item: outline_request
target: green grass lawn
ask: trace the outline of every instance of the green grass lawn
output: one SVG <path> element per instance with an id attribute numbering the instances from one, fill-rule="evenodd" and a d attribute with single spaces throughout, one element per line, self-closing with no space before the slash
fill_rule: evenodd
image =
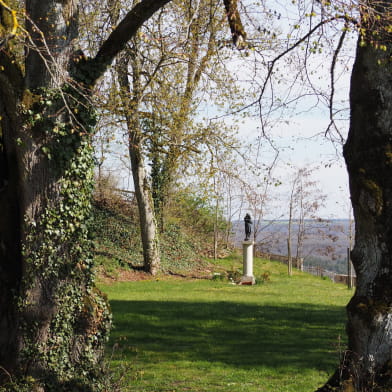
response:
<path id="1" fill-rule="evenodd" d="M 124 377 L 126 391 L 170 392 L 175 391 L 231 392 L 235 391 L 260 392 L 292 392 L 313 391 L 324 382 L 333 371 L 339 361 L 340 340 L 344 335 L 345 312 L 344 307 L 352 294 L 345 286 L 297 272 L 291 278 L 287 276 L 286 267 L 280 264 L 256 259 L 255 264 L 256 277 L 268 271 L 270 281 L 253 286 L 236 286 L 224 281 L 202 280 L 176 280 L 163 277 L 158 280 L 118 283 L 100 286 L 108 294 L 113 311 L 115 324 L 108 350 L 113 352 L 112 366 Z M 217 271 L 238 267 L 238 257 L 222 261 L 216 267 Z"/>

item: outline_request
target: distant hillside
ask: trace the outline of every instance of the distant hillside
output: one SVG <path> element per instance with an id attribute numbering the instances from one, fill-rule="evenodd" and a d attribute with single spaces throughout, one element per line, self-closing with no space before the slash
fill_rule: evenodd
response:
<path id="1" fill-rule="evenodd" d="M 313 220 L 307 220 L 306 225 L 304 243 L 301 257 L 303 257 L 305 265 L 321 266 L 326 269 L 339 273 L 346 273 L 347 269 L 347 249 L 349 246 L 349 236 L 350 224 L 349 220 L 341 219 L 337 220 L 328 220 L 323 221 Z M 264 221 L 259 224 L 256 221 L 253 226 L 259 227 L 256 239 L 256 247 L 258 251 L 275 254 L 287 255 L 288 220 L 279 220 L 277 221 Z M 244 239 L 244 222 L 240 221 L 236 221 L 233 225 L 233 238 L 235 246 L 239 247 Z M 297 226 L 294 222 L 292 229 L 292 254 L 295 255 L 297 250 Z"/>

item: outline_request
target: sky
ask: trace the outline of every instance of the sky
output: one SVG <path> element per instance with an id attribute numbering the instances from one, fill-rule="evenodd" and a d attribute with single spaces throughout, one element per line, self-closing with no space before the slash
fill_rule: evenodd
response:
<path id="1" fill-rule="evenodd" d="M 314 110 L 302 112 L 276 124 L 274 128 L 268 130 L 270 138 L 279 150 L 279 156 L 277 166 L 274 170 L 274 174 L 283 184 L 275 191 L 280 194 L 271 196 L 276 198 L 287 197 L 289 193 L 290 174 L 292 171 L 289 166 L 298 168 L 305 167 L 318 169 L 313 172 L 313 179 L 323 194 L 327 195 L 325 206 L 320 209 L 318 215 L 323 218 L 348 219 L 349 213 L 349 197 L 347 173 L 342 155 L 342 144 L 333 144 L 324 134 L 329 122 L 328 112 L 323 108 L 315 108 Z M 128 161 L 125 157 L 127 153 L 126 148 L 122 147 L 123 151 L 110 158 L 106 165 L 116 176 L 119 180 L 119 187 L 125 189 L 132 190 L 133 188 L 130 170 L 123 165 Z M 257 138 L 260 134 L 260 119 L 256 116 L 242 120 L 238 126 L 238 136 L 246 144 L 251 144 L 256 150 L 258 143 Z M 260 162 L 268 164 L 274 155 L 274 153 L 266 141 L 262 139 L 262 146 L 260 154 Z M 280 212 L 287 203 L 283 201 L 275 203 L 276 209 Z M 274 219 L 279 215 L 275 210 L 264 218 Z M 347 133 L 348 120 L 341 124 L 343 134 Z M 348 93 L 349 86 L 347 81 L 344 90 Z M 118 154 L 123 155 L 122 162 L 118 158 Z M 211 110 L 208 116 L 213 116 Z"/>
<path id="2" fill-rule="evenodd" d="M 319 209 L 319 216 L 323 218 L 348 219 L 350 202 L 348 184 L 348 177 L 342 153 L 344 140 L 338 140 L 337 133 L 333 135 L 334 142 L 325 133 L 330 122 L 329 111 L 326 101 L 315 96 L 304 94 L 304 98 L 297 102 L 294 108 L 288 107 L 281 112 L 277 111 L 277 119 L 272 118 L 270 122 L 265 128 L 268 137 L 279 151 L 278 161 L 274 173 L 282 183 L 277 192 L 289 195 L 289 191 L 291 167 L 302 168 L 300 167 L 314 168 L 312 178 L 317 184 L 322 193 L 327 196 L 324 206 Z M 349 123 L 348 118 L 348 100 L 350 72 L 346 71 L 341 77 L 335 87 L 335 96 L 336 108 L 342 109 L 336 121 L 343 139 L 347 137 Z M 261 134 L 260 118 L 256 110 L 255 116 L 243 119 L 238 126 L 238 136 L 245 144 L 253 144 L 256 151 L 258 144 L 258 138 Z M 261 138 L 262 146 L 259 161 L 268 164 L 275 155 L 266 139 Z M 328 67 L 321 72 L 324 78 L 320 77 L 319 82 L 320 90 L 327 93 L 329 89 L 329 74 Z M 285 85 L 274 90 L 275 96 L 279 93 L 285 94 Z M 273 219 L 277 214 L 272 213 L 269 217 Z M 300 85 L 298 91 L 302 93 Z M 318 78 L 316 71 L 314 76 Z M 304 92 L 309 91 L 304 88 Z M 277 209 L 281 209 L 278 204 Z"/>
<path id="3" fill-rule="evenodd" d="M 319 216 L 323 218 L 347 219 L 349 214 L 349 201 L 348 178 L 347 172 L 342 154 L 342 146 L 334 144 L 322 135 L 314 137 L 314 135 L 325 130 L 328 125 L 328 116 L 319 114 L 314 116 L 304 116 L 297 118 L 293 122 L 285 126 L 281 125 L 280 130 L 273 132 L 273 139 L 279 149 L 279 155 L 275 175 L 283 182 L 278 192 L 288 194 L 291 170 L 289 166 L 315 168 L 312 177 L 323 194 L 327 195 L 325 206 L 319 209 Z M 251 140 L 259 131 L 257 121 L 250 121 L 239 130 L 241 136 L 246 140 Z M 261 155 L 272 156 L 266 149 Z"/>
<path id="4" fill-rule="evenodd" d="M 347 219 L 349 215 L 350 203 L 347 172 L 342 154 L 343 144 L 348 132 L 349 120 L 349 96 L 350 78 L 356 43 L 356 33 L 347 34 L 336 61 L 334 71 L 334 118 L 343 139 L 335 132 L 331 137 L 326 137 L 325 132 L 330 122 L 329 115 L 329 99 L 331 91 L 331 67 L 333 54 L 342 31 L 338 26 L 329 32 L 324 32 L 322 37 L 315 35 L 309 42 L 324 43 L 316 54 L 308 54 L 306 65 L 304 67 L 304 54 L 307 49 L 305 44 L 276 62 L 270 90 L 267 88 L 261 111 L 268 112 L 271 98 L 284 108 L 271 113 L 271 127 L 266 127 L 267 134 L 279 150 L 279 160 L 276 172 L 282 179 L 282 188 L 287 187 L 289 173 L 288 164 L 297 167 L 317 167 L 313 176 L 322 192 L 327 195 L 325 206 L 319 210 L 320 217 L 326 218 Z M 239 128 L 239 134 L 242 139 L 250 142 L 255 139 L 255 135 L 260 135 L 260 118 L 247 119 Z M 250 72 L 249 80 L 251 85 L 256 74 L 258 86 L 263 86 L 265 75 L 262 66 L 254 72 L 252 59 L 248 60 Z M 290 31 L 287 22 L 292 17 L 283 15 L 291 10 L 279 8 L 279 2 L 274 5 L 282 15 L 282 31 Z M 253 58 L 265 67 L 266 59 L 263 54 L 258 58 L 256 53 Z M 273 50 L 267 62 L 272 60 L 276 55 Z M 298 30 L 298 38 L 307 32 L 306 25 L 303 34 Z M 297 10 L 293 10 L 293 21 Z M 329 139 L 335 139 L 335 144 Z M 274 124 L 274 115 L 277 120 Z M 264 154 L 268 156 L 267 150 Z"/>
<path id="5" fill-rule="evenodd" d="M 271 95 L 291 101 L 293 97 L 303 94 L 303 98 L 287 108 L 272 115 L 273 126 L 265 128 L 267 133 L 279 151 L 279 158 L 275 173 L 282 183 L 277 191 L 287 194 L 290 174 L 289 165 L 296 167 L 318 167 L 313 173 L 313 179 L 321 190 L 327 197 L 325 205 L 319 212 L 320 217 L 346 219 L 349 214 L 349 197 L 347 173 L 342 155 L 342 144 L 334 144 L 323 135 L 329 123 L 329 115 L 327 103 L 330 90 L 331 54 L 336 44 L 336 38 L 341 33 L 337 29 L 331 37 L 331 47 L 311 56 L 307 65 L 307 73 L 300 72 L 302 52 L 300 48 L 296 58 L 297 63 L 290 63 L 284 58 L 278 62 L 273 91 L 266 92 L 264 105 L 267 109 Z M 260 58 L 254 53 L 232 61 L 227 68 L 234 76 L 237 72 L 237 78 L 245 89 L 256 92 L 263 84 L 266 73 L 264 51 Z M 348 104 L 349 80 L 355 40 L 349 38 L 345 43 L 335 69 L 336 80 L 334 101 L 337 108 L 347 108 Z M 258 145 L 257 137 L 260 136 L 260 119 L 255 112 L 255 117 L 246 118 L 238 126 L 238 134 L 243 143 Z M 129 169 L 124 169 L 124 163 L 114 159 L 110 159 L 107 166 L 120 178 L 120 188 L 133 189 Z M 348 115 L 345 110 L 340 116 L 344 119 L 338 123 L 343 136 L 347 135 Z M 268 150 L 268 143 L 264 142 L 260 158 L 267 163 L 273 153 Z M 211 105 L 206 112 L 200 113 L 200 117 L 214 117 L 218 113 Z M 302 80 L 313 82 L 319 97 L 309 90 L 309 86 L 301 85 Z M 292 16 L 284 16 L 280 19 L 284 25 L 283 32 L 291 30 L 286 25 Z M 287 86 L 297 77 L 296 82 L 291 86 L 292 90 L 287 94 Z M 278 12 L 289 12 L 286 7 Z M 228 124 L 233 121 L 227 116 Z M 273 49 L 270 55 L 274 57 Z M 295 24 L 295 11 L 293 18 Z"/>

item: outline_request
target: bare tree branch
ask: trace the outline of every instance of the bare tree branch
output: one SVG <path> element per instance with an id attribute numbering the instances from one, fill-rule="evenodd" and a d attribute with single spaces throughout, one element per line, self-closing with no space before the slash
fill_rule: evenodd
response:
<path id="1" fill-rule="evenodd" d="M 143 0 L 132 9 L 117 26 L 102 45 L 94 59 L 88 61 L 90 72 L 93 70 L 94 74 L 92 78 L 92 83 L 95 83 L 98 78 L 104 73 L 106 69 L 112 62 L 116 55 L 123 50 L 126 44 L 143 24 L 147 20 L 158 10 L 171 1 L 172 0 Z"/>
<path id="2" fill-rule="evenodd" d="M 329 112 L 330 122 L 325 132 L 326 135 L 330 131 L 331 127 L 334 127 L 338 134 L 342 144 L 344 139 L 340 133 L 335 123 L 334 118 L 333 107 L 335 88 L 335 68 L 337 59 L 347 33 L 347 26 L 346 24 L 341 35 L 336 49 L 333 56 L 330 73 L 331 77 L 331 91 L 329 99 Z"/>
<path id="3" fill-rule="evenodd" d="M 311 29 L 301 38 L 297 41 L 291 46 L 281 53 L 270 62 L 267 75 L 263 85 L 257 102 L 260 104 L 266 88 L 268 83 L 270 79 L 276 63 L 290 52 L 296 48 L 302 43 L 308 39 L 311 35 L 321 27 L 339 18 L 340 17 L 334 17 L 332 18 L 323 20 L 316 25 Z"/>

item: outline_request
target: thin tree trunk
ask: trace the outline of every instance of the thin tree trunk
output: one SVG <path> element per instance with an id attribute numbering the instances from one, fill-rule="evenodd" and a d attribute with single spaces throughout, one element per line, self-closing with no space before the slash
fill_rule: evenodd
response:
<path id="1" fill-rule="evenodd" d="M 215 175 L 214 176 L 214 188 L 216 200 L 215 201 L 214 222 L 214 234 L 213 241 L 214 239 L 213 248 L 213 254 L 214 260 L 217 260 L 218 258 L 218 222 L 219 202 L 219 196 L 217 191 L 217 187 Z"/>
<path id="2" fill-rule="evenodd" d="M 293 192 L 292 190 L 289 208 L 289 212 L 288 231 L 287 245 L 288 259 L 288 275 L 292 277 L 292 259 L 291 246 L 292 228 L 292 224 L 293 204 Z"/>
<path id="3" fill-rule="evenodd" d="M 129 149 L 129 153 L 131 160 L 132 171 L 134 183 L 136 199 L 137 199 L 140 221 L 142 245 L 143 245 L 144 266 L 146 271 L 154 275 L 159 271 L 160 265 L 159 246 L 157 234 L 154 210 L 151 195 L 151 189 L 148 177 L 145 171 L 142 157 L 140 151 L 140 146 L 130 143 Z"/>
<path id="4" fill-rule="evenodd" d="M 139 106 L 141 95 L 140 75 L 141 69 L 138 58 L 139 54 L 135 51 L 134 53 L 127 52 L 126 56 L 124 55 L 117 65 L 117 71 L 119 83 L 121 91 L 121 97 L 127 122 L 128 134 L 128 149 L 131 162 L 133 180 L 138 207 L 143 251 L 144 265 L 145 270 L 153 275 L 159 271 L 160 265 L 160 257 L 158 237 L 152 194 L 151 185 L 145 169 L 142 147 L 142 130 L 140 129 Z M 128 79 L 128 64 L 132 63 L 133 77 L 132 89 Z"/>

